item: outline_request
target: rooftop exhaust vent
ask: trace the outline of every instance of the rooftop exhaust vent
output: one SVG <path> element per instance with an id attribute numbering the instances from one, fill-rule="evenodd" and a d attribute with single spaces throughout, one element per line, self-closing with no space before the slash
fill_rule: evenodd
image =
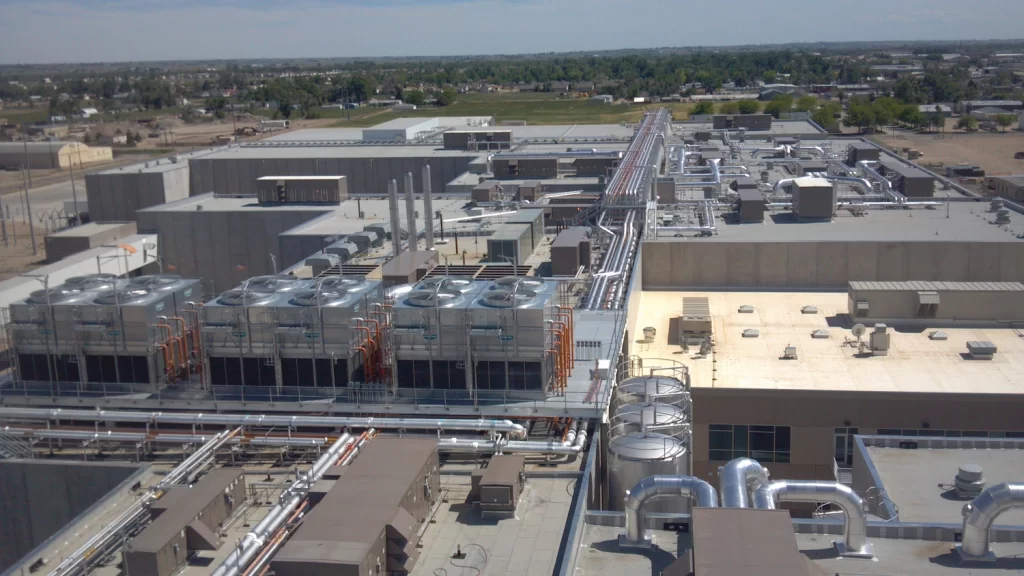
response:
<path id="1" fill-rule="evenodd" d="M 463 293 L 472 289 L 474 281 L 472 277 L 456 276 L 437 276 L 423 279 L 419 285 L 419 289 L 426 290 L 432 290 L 438 287 L 445 289 Z"/>
<path id="2" fill-rule="evenodd" d="M 321 288 L 319 292 L 319 304 L 324 305 L 341 300 L 348 294 L 345 290 Z M 300 306 L 318 306 L 317 290 L 297 292 L 292 300 L 295 305 Z"/>
<path id="3" fill-rule="evenodd" d="M 828 331 L 824 329 L 814 330 L 811 334 L 812 338 L 819 339 L 827 339 L 830 337 Z"/>
<path id="4" fill-rule="evenodd" d="M 242 284 L 251 292 L 285 292 L 296 289 L 301 285 L 298 278 L 286 275 L 269 275 L 263 276 L 255 277 Z"/>
<path id="5" fill-rule="evenodd" d="M 1009 209 L 1004 208 L 1000 208 L 996 213 L 995 224 L 1000 225 L 1010 224 L 1010 213 Z"/>
<path id="6" fill-rule="evenodd" d="M 985 487 L 985 480 L 983 474 L 983 469 L 980 465 L 974 464 L 965 464 L 959 466 L 957 475 L 954 478 L 955 494 L 958 499 L 967 500 L 971 500 L 980 495 Z"/>
<path id="7" fill-rule="evenodd" d="M 742 333 L 742 338 L 755 338 L 759 337 L 759 331 L 756 329 L 745 329 Z"/>
<path id="8" fill-rule="evenodd" d="M 337 276 L 324 279 L 320 281 L 320 286 L 321 292 L 328 291 L 345 291 L 362 286 L 365 283 L 365 279 L 361 277 L 343 276 Z"/>
<path id="9" fill-rule="evenodd" d="M 524 306 L 530 304 L 535 298 L 537 294 L 530 290 L 520 289 L 514 292 L 510 290 L 496 290 L 489 293 L 483 297 L 482 303 L 487 306 L 497 308 L 511 308 Z"/>
<path id="10" fill-rule="evenodd" d="M 157 288 L 177 283 L 181 281 L 181 276 L 170 274 L 161 274 L 157 275 L 142 276 L 133 279 L 128 283 L 134 287 Z"/>
<path id="11" fill-rule="evenodd" d="M 84 291 L 77 288 L 60 287 L 51 289 L 49 291 L 43 290 L 33 291 L 27 300 L 27 303 L 36 304 L 53 304 L 71 302 L 78 300 L 84 299 L 87 295 Z"/>
<path id="12" fill-rule="evenodd" d="M 942 341 L 948 340 L 948 335 L 941 331 L 934 331 L 929 334 L 929 339 L 933 340 Z"/>
<path id="13" fill-rule="evenodd" d="M 746 314 L 750 314 L 755 312 L 755 308 L 753 306 L 749 305 L 743 305 L 739 307 L 738 312 L 741 313 Z"/>
<path id="14" fill-rule="evenodd" d="M 135 303 L 143 300 L 150 295 L 151 291 L 149 289 L 140 287 L 134 287 L 113 291 L 96 298 L 94 302 L 101 305 L 123 305 Z"/>
<path id="15" fill-rule="evenodd" d="M 497 279 L 494 283 L 496 288 L 510 290 L 514 289 L 518 286 L 519 290 L 525 289 L 535 291 L 541 289 L 545 284 L 545 279 L 538 277 L 507 276 Z"/>
<path id="16" fill-rule="evenodd" d="M 249 290 L 247 292 L 240 289 L 234 289 L 223 292 L 217 301 L 221 304 L 231 306 L 252 306 L 265 304 L 273 299 L 273 294 L 269 292 Z"/>
<path id="17" fill-rule="evenodd" d="M 818 311 L 817 307 L 813 306 L 805 306 L 801 308 L 801 313 L 804 314 L 816 314 L 819 312 Z"/>

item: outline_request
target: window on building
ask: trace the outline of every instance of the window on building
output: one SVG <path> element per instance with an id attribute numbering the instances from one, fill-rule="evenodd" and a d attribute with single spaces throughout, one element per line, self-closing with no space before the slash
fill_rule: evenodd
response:
<path id="1" fill-rule="evenodd" d="M 834 440 L 835 452 L 835 460 L 840 466 L 847 467 L 852 466 L 853 460 L 853 440 L 855 435 L 858 434 L 858 428 L 844 428 L 835 428 Z"/>
<path id="2" fill-rule="evenodd" d="M 736 458 L 749 457 L 764 463 L 790 463 L 790 427 L 785 426 L 739 425 L 709 425 L 709 461 L 726 461 Z"/>

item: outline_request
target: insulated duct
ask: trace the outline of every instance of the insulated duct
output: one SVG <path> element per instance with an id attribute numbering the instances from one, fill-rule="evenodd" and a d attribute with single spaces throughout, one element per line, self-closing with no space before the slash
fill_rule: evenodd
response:
<path id="1" fill-rule="evenodd" d="M 391 179 L 388 185 L 388 193 L 391 233 L 392 237 L 392 255 L 397 258 L 402 251 L 400 222 L 397 192 L 397 180 Z"/>
<path id="2" fill-rule="evenodd" d="M 161 424 L 221 425 L 295 428 L 306 427 L 401 429 L 484 431 L 503 432 L 518 438 L 526 438 L 526 427 L 508 420 L 421 418 L 328 417 L 255 414 L 235 414 L 115 411 L 0 407 L 0 418 L 13 421 L 17 420 L 119 422 L 128 422 Z"/>
<path id="3" fill-rule="evenodd" d="M 1002 483 L 986 489 L 969 503 L 965 504 L 962 510 L 963 518 L 963 531 L 962 544 L 956 548 L 963 560 L 991 560 L 995 557 L 990 548 L 990 532 L 995 519 L 1004 512 L 1012 508 L 1024 507 L 1024 483 Z"/>
<path id="4" fill-rule="evenodd" d="M 768 482 L 768 474 L 766 469 L 758 462 L 749 458 L 740 458 L 729 461 L 724 467 L 719 468 L 719 486 L 723 507 L 732 508 L 749 508 L 749 495 Z"/>
<path id="5" fill-rule="evenodd" d="M 474 453 L 483 454 L 501 454 L 505 453 L 526 454 L 578 455 L 585 449 L 587 442 L 587 426 L 585 422 L 577 431 L 571 430 L 567 433 L 565 441 L 517 441 L 504 439 L 492 440 L 457 438 L 444 438 L 438 441 L 438 450 L 442 452 Z"/>
<path id="6" fill-rule="evenodd" d="M 877 171 L 872 165 L 875 162 L 863 161 L 858 161 L 857 166 L 867 176 L 873 178 L 881 184 L 883 193 L 891 197 L 892 201 L 901 204 L 908 202 L 906 196 L 892 188 L 891 182 Z"/>
<path id="7" fill-rule="evenodd" d="M 408 247 L 409 251 L 416 251 L 418 247 L 418 236 L 416 222 L 415 199 L 412 172 L 407 172 L 405 177 L 404 186 L 405 198 L 407 217 L 407 225 L 409 237 L 409 242 Z"/>
<path id="8" fill-rule="evenodd" d="M 423 202 L 424 220 L 425 250 L 431 250 L 434 248 L 433 227 L 433 219 L 431 183 L 431 169 L 429 164 L 424 164 L 422 172 L 423 184 Z"/>
<path id="9" fill-rule="evenodd" d="M 309 490 L 335 462 L 343 450 L 354 441 L 351 435 L 346 433 L 341 436 L 314 464 L 312 468 L 285 489 L 279 498 L 277 505 L 237 544 L 231 552 L 212 573 L 211 576 L 237 576 L 245 569 L 263 547 L 268 537 L 280 527 L 305 498 Z"/>
<path id="10" fill-rule="evenodd" d="M 819 503 L 824 502 L 834 503 L 842 509 L 845 515 L 844 528 L 844 539 L 843 543 L 835 542 L 841 556 L 865 557 L 869 558 L 874 557 L 873 547 L 867 540 L 867 517 L 863 499 L 849 487 L 841 483 L 833 481 L 813 481 L 781 480 L 761 485 L 755 491 L 755 506 L 760 509 L 775 509 L 779 502 Z"/>
<path id="11" fill-rule="evenodd" d="M 650 543 L 646 533 L 646 503 L 652 498 L 664 496 L 680 496 L 689 499 L 694 507 L 718 508 L 718 495 L 714 487 L 703 480 L 690 476 L 652 476 L 643 479 L 627 492 L 625 499 L 626 534 L 619 541 L 621 546 L 645 546 Z"/>

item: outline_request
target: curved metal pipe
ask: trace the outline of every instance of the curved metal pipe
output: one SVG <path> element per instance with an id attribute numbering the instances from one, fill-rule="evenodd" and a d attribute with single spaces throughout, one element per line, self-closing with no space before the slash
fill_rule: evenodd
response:
<path id="1" fill-rule="evenodd" d="M 963 533 L 962 544 L 956 549 L 965 560 L 991 559 L 993 555 L 990 548 L 990 530 L 996 518 L 1005 511 L 1013 508 L 1024 507 L 1024 483 L 1003 483 L 988 488 L 963 507 Z"/>
<path id="2" fill-rule="evenodd" d="M 829 502 L 838 505 L 844 512 L 844 541 L 836 544 L 843 556 L 874 557 L 873 547 L 867 540 L 867 517 L 863 499 L 851 488 L 841 483 L 833 481 L 815 481 L 781 480 L 762 485 L 755 490 L 755 506 L 760 509 L 775 509 L 778 502 L 795 502 L 812 503 Z"/>
<path id="3" fill-rule="evenodd" d="M 245 426 L 277 426 L 294 428 L 306 426 L 343 428 L 347 427 L 389 429 L 491 431 L 502 432 L 520 438 L 526 438 L 526 428 L 509 420 L 432 419 L 355 417 L 325 417 L 255 414 L 178 413 L 26 408 L 0 407 L 0 418 L 15 420 L 67 420 L 129 422 L 160 424 L 226 425 Z"/>
<path id="4" fill-rule="evenodd" d="M 871 166 L 875 162 L 863 161 L 858 161 L 857 165 L 865 174 L 877 180 L 881 184 L 883 192 L 891 197 L 894 202 L 901 203 L 907 203 L 907 197 L 893 188 L 891 182 Z"/>
<path id="5" fill-rule="evenodd" d="M 718 494 L 712 485 L 700 479 L 690 476 L 653 476 L 643 479 L 627 492 L 625 499 L 626 532 L 619 545 L 630 546 L 644 546 L 650 541 L 646 533 L 646 503 L 653 498 L 665 496 L 680 496 L 689 499 L 693 506 L 698 507 L 713 508 L 718 507 Z"/>
<path id="6" fill-rule="evenodd" d="M 730 461 L 723 467 L 719 469 L 720 478 L 719 485 L 723 507 L 732 508 L 749 508 L 749 495 L 768 482 L 768 472 L 758 461 L 748 458 L 739 458 Z"/>

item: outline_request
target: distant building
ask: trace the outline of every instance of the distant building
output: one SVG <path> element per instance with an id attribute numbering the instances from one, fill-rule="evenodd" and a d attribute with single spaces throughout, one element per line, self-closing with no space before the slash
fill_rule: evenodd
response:
<path id="1" fill-rule="evenodd" d="M 39 169 L 64 169 L 73 165 L 77 167 L 93 164 L 112 161 L 113 157 L 111 148 L 102 146 L 92 147 L 76 142 L 31 142 L 27 143 L 27 155 L 25 142 L 0 142 L 0 168 L 22 168 L 26 163 L 26 155 L 29 168 Z"/>
<path id="2" fill-rule="evenodd" d="M 1019 175 L 1017 176 L 1002 176 L 989 178 L 989 188 L 995 190 L 996 195 L 1018 202 L 1024 202 L 1024 176 Z"/>
<path id="3" fill-rule="evenodd" d="M 91 116 L 98 115 L 99 111 L 95 108 L 81 108 L 76 115 L 76 116 L 81 118 L 86 119 L 90 118 Z"/>
<path id="4" fill-rule="evenodd" d="M 951 106 L 943 104 L 926 104 L 922 105 L 919 105 L 919 111 L 925 114 L 933 114 L 937 112 L 942 114 L 946 118 L 952 116 L 953 110 Z"/>
<path id="5" fill-rule="evenodd" d="M 923 67 L 915 64 L 881 64 L 877 65 L 873 65 L 869 68 L 875 72 L 886 74 L 891 74 L 902 75 L 911 74 L 919 72 L 923 72 Z"/>
<path id="6" fill-rule="evenodd" d="M 969 113 L 970 116 L 982 121 L 995 121 L 997 117 L 1009 114 L 1006 110 L 996 107 L 984 107 L 980 108 L 974 109 Z"/>
<path id="7" fill-rule="evenodd" d="M 1014 112 L 1024 110 L 1024 102 L 1017 100 L 975 100 L 973 101 L 965 101 L 961 103 L 961 111 L 965 114 L 971 114 L 975 109 L 986 108 L 994 108 L 1002 110 L 1004 112 Z"/>
<path id="8" fill-rule="evenodd" d="M 587 99 L 587 105 L 611 105 L 614 101 L 614 97 L 611 95 L 604 94 L 602 95 L 596 95 L 591 97 Z"/>
<path id="9" fill-rule="evenodd" d="M 550 82 L 551 91 L 563 93 L 568 92 L 570 88 L 570 84 L 567 82 L 560 81 Z"/>
<path id="10" fill-rule="evenodd" d="M 595 90 L 595 86 L 594 82 L 588 81 L 583 81 L 579 82 L 573 83 L 572 87 L 574 91 L 579 92 L 592 92 Z"/>

